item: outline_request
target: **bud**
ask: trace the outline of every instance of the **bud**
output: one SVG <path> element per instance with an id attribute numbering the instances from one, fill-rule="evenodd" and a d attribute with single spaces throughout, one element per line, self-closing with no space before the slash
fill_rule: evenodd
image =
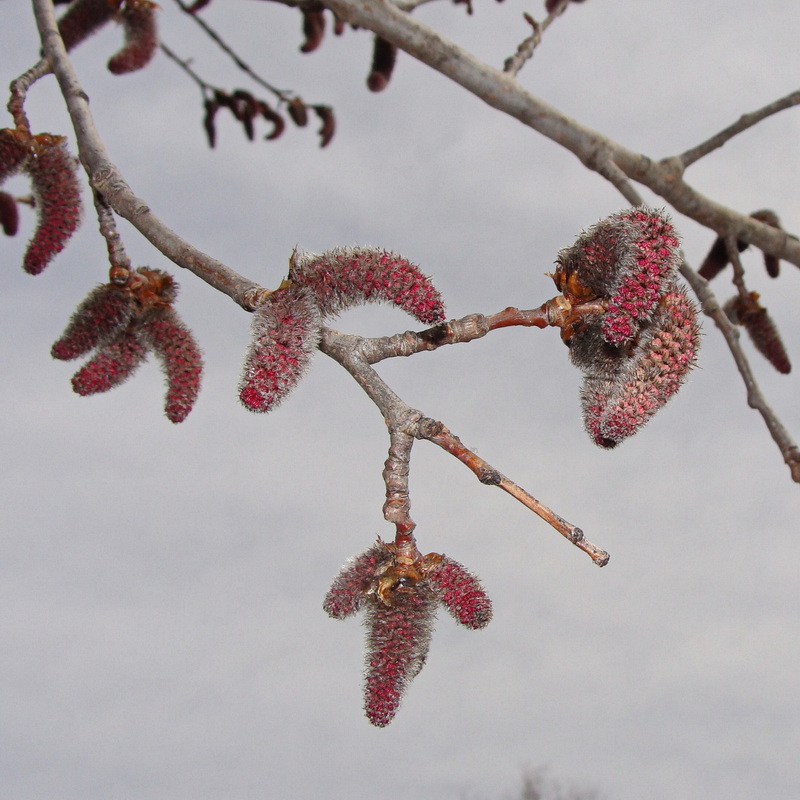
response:
<path id="1" fill-rule="evenodd" d="M 0 191 L 0 224 L 5 235 L 10 236 L 16 235 L 19 223 L 19 212 L 16 198 L 7 192 Z"/>
<path id="2" fill-rule="evenodd" d="M 393 559 L 392 551 L 379 540 L 372 548 L 348 561 L 334 580 L 332 585 L 325 598 L 323 608 L 331 618 L 343 619 L 361 610 L 376 574 Z"/>
<path id="3" fill-rule="evenodd" d="M 77 172 L 77 162 L 68 152 L 64 138 L 44 133 L 33 137 L 33 153 L 26 163 L 25 170 L 30 177 L 38 216 L 38 224 L 24 257 L 23 268 L 30 274 L 39 274 L 62 249 L 80 224 L 81 210 L 81 195 Z"/>
<path id="4" fill-rule="evenodd" d="M 430 280 L 419 268 L 400 256 L 384 250 L 369 248 L 340 248 L 318 255 L 295 250 L 290 260 L 289 280 L 310 290 L 323 318 L 333 316 L 357 305 L 376 302 L 387 302 L 407 312 L 426 325 L 445 321 L 445 311 L 442 299 Z"/>
<path id="5" fill-rule="evenodd" d="M 295 387 L 307 370 L 319 341 L 321 323 L 319 312 L 311 292 L 300 286 L 290 285 L 274 291 L 254 313 L 252 327 L 252 340 L 245 359 L 239 394 L 241 402 L 251 411 L 266 412 L 277 406 Z"/>

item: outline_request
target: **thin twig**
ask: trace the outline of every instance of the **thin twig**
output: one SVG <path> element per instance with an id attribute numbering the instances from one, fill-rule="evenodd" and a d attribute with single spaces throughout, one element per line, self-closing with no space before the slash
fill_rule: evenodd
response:
<path id="1" fill-rule="evenodd" d="M 441 422 L 428 418 L 423 418 L 418 422 L 416 437 L 431 441 L 455 457 L 469 468 L 484 485 L 497 486 L 508 493 L 541 518 L 578 548 L 587 553 L 598 566 L 605 566 L 609 560 L 609 554 L 586 540 L 582 530 L 568 522 L 539 501 L 526 491 L 503 475 L 475 453 L 464 446 L 460 439 L 445 427 Z"/>
<path id="2" fill-rule="evenodd" d="M 24 104 L 28 90 L 40 78 L 50 73 L 49 61 L 43 57 L 39 62 L 29 69 L 10 84 L 10 97 L 7 107 L 14 120 L 16 127 L 30 132 L 30 125 L 24 110 Z"/>
<path id="3" fill-rule="evenodd" d="M 712 318 L 724 337 L 745 385 L 748 405 L 760 413 L 785 462 L 788 466 L 793 481 L 800 483 L 800 450 L 766 401 L 756 381 L 748 360 L 741 347 L 739 340 L 739 333 L 724 312 L 708 286 L 708 282 L 698 275 L 684 260 L 680 268 L 681 273 L 690 285 L 701 302 L 703 311 Z"/>
<path id="4" fill-rule="evenodd" d="M 109 157 L 97 130 L 89 108 L 87 95 L 83 90 L 66 52 L 55 18 L 51 0 L 33 0 L 34 12 L 44 52 L 56 76 L 74 127 L 81 161 L 88 175 L 92 186 L 116 213 L 129 221 L 159 250 L 175 264 L 192 272 L 214 288 L 230 297 L 246 310 L 252 310 L 262 302 L 268 290 L 240 275 L 228 267 L 199 250 L 180 237 L 152 213 L 146 203 L 136 196 Z"/>
<path id="5" fill-rule="evenodd" d="M 265 80 L 246 63 L 240 57 L 204 19 L 197 14 L 191 13 L 188 6 L 181 0 L 174 0 L 180 9 L 196 22 L 211 39 L 229 56 L 239 69 L 246 73 L 250 78 L 282 100 L 288 101 L 290 94 L 275 87 Z"/>
<path id="6" fill-rule="evenodd" d="M 540 43 L 543 34 L 556 18 L 562 14 L 570 0 L 559 0 L 542 23 L 537 22 L 528 12 L 523 14 L 524 19 L 533 29 L 531 35 L 525 38 L 519 45 L 515 54 L 505 60 L 503 71 L 512 76 L 516 77 L 524 65 L 533 57 L 535 49 Z"/>
<path id="7" fill-rule="evenodd" d="M 684 169 L 715 150 L 720 148 L 735 136 L 752 127 L 768 117 L 788 108 L 800 104 L 800 89 L 784 97 L 770 103 L 758 110 L 744 114 L 735 122 L 705 141 L 677 156 Z"/>
<path id="8" fill-rule="evenodd" d="M 393 480 L 387 480 L 387 502 L 384 506 L 384 514 L 388 521 L 413 523 L 407 515 L 410 502 L 402 493 L 407 491 L 407 474 L 403 472 L 410 457 L 411 445 L 404 436 L 426 439 L 438 445 L 469 467 L 482 483 L 501 488 L 543 519 L 563 536 L 589 555 L 596 564 L 603 567 L 608 561 L 610 555 L 586 540 L 581 529 L 569 523 L 467 448 L 440 422 L 431 419 L 406 404 L 383 380 L 370 365 L 362 353 L 363 338 L 323 328 L 319 349 L 342 365 L 355 379 L 382 413 L 392 436 L 390 454 L 384 473 L 384 479 L 388 470 Z M 392 516 L 395 506 L 400 510 L 400 516 L 396 519 Z"/>

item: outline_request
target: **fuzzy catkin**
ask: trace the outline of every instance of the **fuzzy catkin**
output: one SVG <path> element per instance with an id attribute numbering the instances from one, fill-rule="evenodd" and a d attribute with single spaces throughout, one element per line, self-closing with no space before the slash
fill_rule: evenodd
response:
<path id="1" fill-rule="evenodd" d="M 52 346 L 51 355 L 58 360 L 71 360 L 87 353 L 128 325 L 134 313 L 134 302 L 131 294 L 120 287 L 108 283 L 97 287 L 78 305 L 61 337 Z"/>
<path id="2" fill-rule="evenodd" d="M 446 556 L 442 556 L 441 563 L 426 576 L 435 595 L 457 622 L 471 629 L 479 629 L 488 625 L 492 617 L 492 605 L 478 578 L 467 570 L 458 562 Z"/>
<path id="3" fill-rule="evenodd" d="M 396 593 L 395 603 L 389 607 L 371 594 L 365 607 L 365 625 L 367 633 L 364 696 L 364 709 L 369 721 L 377 727 L 384 727 L 392 721 L 407 687 L 424 665 L 430 644 L 435 616 L 436 602 L 430 589 L 423 585 L 418 585 L 409 593 Z"/>
<path id="4" fill-rule="evenodd" d="M 642 428 L 652 417 L 679 389 L 696 360 L 699 343 L 699 331 L 696 308 L 683 289 L 674 284 L 658 304 L 652 324 L 643 334 L 619 375 L 612 380 L 588 376 L 581 395 L 586 429 L 597 445 L 607 448 L 612 448 Z"/>
<path id="5" fill-rule="evenodd" d="M 292 285 L 273 292 L 262 305 L 255 309 L 252 326 L 252 340 L 246 355 L 239 391 L 240 400 L 250 410 L 256 412 L 268 412 L 278 405 L 295 387 L 307 370 L 319 341 L 321 323 L 319 311 L 311 293 L 299 286 Z"/>
<path id="6" fill-rule="evenodd" d="M 289 279 L 295 284 L 307 288 L 312 294 L 323 318 L 334 316 L 352 307 L 366 303 L 387 302 L 407 312 L 426 325 L 445 321 L 445 310 L 443 300 L 429 278 L 418 267 L 399 255 L 381 249 L 365 248 L 339 248 L 319 255 L 296 251 L 290 261 Z"/>
<path id="7" fill-rule="evenodd" d="M 79 225 L 81 217 L 81 192 L 77 174 L 77 162 L 68 151 L 64 137 L 40 134 L 33 138 L 34 153 L 27 161 L 25 169 L 30 177 L 38 216 L 38 224 L 24 257 L 23 267 L 28 274 L 38 275 L 64 247 Z"/>
<path id="8" fill-rule="evenodd" d="M 108 70 L 117 76 L 136 71 L 147 65 L 156 53 L 158 46 L 156 19 L 157 5 L 149 0 L 129 0 L 120 16 L 125 38 L 125 45 L 108 62 Z"/>
<path id="9" fill-rule="evenodd" d="M 167 392 L 165 402 L 165 415 L 174 423 L 182 422 L 192 409 L 199 393 L 203 364 L 201 352 L 192 334 L 171 307 L 162 308 L 142 325 L 141 336 L 160 361 L 167 385 Z"/>

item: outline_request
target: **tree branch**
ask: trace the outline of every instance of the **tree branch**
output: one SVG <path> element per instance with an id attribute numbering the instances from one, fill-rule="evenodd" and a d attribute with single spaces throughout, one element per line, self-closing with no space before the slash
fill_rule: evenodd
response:
<path id="1" fill-rule="evenodd" d="M 51 0 L 33 0 L 34 12 L 44 52 L 57 79 L 72 121 L 78 144 L 79 155 L 93 188 L 115 212 L 133 224 L 158 250 L 175 264 L 192 272 L 217 290 L 227 295 L 245 309 L 251 311 L 263 301 L 268 291 L 259 285 L 246 279 L 220 262 L 192 246 L 161 222 L 150 210 L 146 203 L 136 196 L 110 159 L 95 126 L 88 104 L 88 99 L 67 56 L 57 25 Z"/>
<path id="2" fill-rule="evenodd" d="M 678 157 L 656 161 L 633 151 L 569 117 L 529 92 L 512 76 L 482 62 L 462 48 L 404 12 L 388 0 L 323 0 L 323 4 L 345 21 L 369 29 L 455 82 L 494 108 L 511 116 L 575 154 L 588 168 L 598 172 L 611 161 L 628 178 L 648 187 L 680 212 L 718 233 L 731 230 L 740 238 L 800 267 L 800 243 L 782 232 L 705 197 L 683 181 L 684 166 Z"/>

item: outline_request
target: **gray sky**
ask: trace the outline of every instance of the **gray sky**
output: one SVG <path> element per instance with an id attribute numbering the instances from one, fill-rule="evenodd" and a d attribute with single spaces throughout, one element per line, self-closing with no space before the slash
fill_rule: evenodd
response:
<path id="1" fill-rule="evenodd" d="M 350 377 L 321 354 L 293 397 L 268 417 L 249 414 L 237 402 L 236 385 L 249 331 L 249 316 L 188 274 L 182 274 L 179 310 L 205 348 L 207 371 L 199 403 L 186 422 L 175 427 L 162 416 L 163 385 L 154 363 L 109 395 L 80 399 L 69 390 L 76 364 L 53 362 L 48 353 L 77 302 L 106 275 L 103 244 L 89 215 L 80 233 L 43 275 L 32 279 L 19 268 L 32 219 L 15 239 L 3 239 L 1 428 L 4 499 L 0 507 L 0 781 L 8 798 L 227 798 L 495 798 L 511 796 L 523 768 L 546 765 L 552 775 L 617 800 L 795 800 L 799 795 L 798 492 L 758 416 L 746 406 L 743 386 L 717 332 L 707 324 L 699 368 L 681 394 L 638 435 L 611 453 L 595 449 L 580 426 L 578 380 L 555 330 L 506 330 L 469 344 L 379 367 L 405 401 L 442 421 L 497 468 L 577 525 L 613 556 L 602 570 L 503 493 L 479 485 L 469 471 L 427 443 L 417 443 L 412 462 L 412 510 L 422 551 L 444 551 L 480 574 L 496 606 L 491 626 L 473 634 L 440 617 L 427 664 L 388 729 L 372 729 L 361 711 L 362 628 L 358 621 L 332 622 L 320 609 L 324 593 L 343 560 L 393 531 L 381 518 L 385 425 Z M 193 243 L 264 285 L 277 286 L 295 244 L 314 251 L 356 242 L 396 249 L 434 276 L 452 316 L 538 305 L 555 293 L 545 272 L 580 230 L 625 202 L 572 156 L 401 54 L 389 89 L 377 96 L 365 90 L 371 39 L 362 31 L 328 38 L 317 53 L 300 55 L 299 14 L 276 4 L 216 0 L 204 14 L 270 82 L 336 108 L 340 127 L 331 147 L 319 151 L 313 130 L 288 129 L 279 141 L 248 143 L 233 124 L 221 119 L 217 150 L 207 151 L 198 91 L 163 55 L 144 72 L 116 79 L 101 68 L 119 43 L 119 31 L 107 29 L 77 50 L 74 58 L 112 159 L 162 219 Z M 654 158 L 680 152 L 748 112 L 797 87 L 800 7 L 795 0 L 691 2 L 594 0 L 568 9 L 520 76 L 525 86 L 579 120 Z M 744 212 L 772 206 L 792 232 L 800 230 L 797 147 L 800 117 L 792 110 L 775 117 L 691 168 L 687 176 L 699 190 Z M 470 19 L 459 6 L 422 7 L 417 15 L 497 66 L 527 33 L 521 12 L 542 16 L 542 4 L 478 2 Z M 758 252 L 744 254 L 751 285 L 778 321 L 793 360 L 800 363 L 799 273 L 787 264 L 777 282 L 765 277 Z M 207 46 L 190 22 L 163 0 L 162 35 L 209 80 L 230 89 L 252 85 Z M 26 3 L 1 0 L 0 46 L 5 83 L 32 63 L 38 46 Z M 797 374 L 782 377 L 754 356 L 761 386 L 792 433 L 800 437 Z M 342 330 L 384 335 L 417 325 L 399 311 L 378 307 L 350 312 L 335 324 Z M 62 103 L 47 81 L 32 91 L 28 109 L 35 130 L 69 131 Z M 689 260 L 699 264 L 713 236 L 676 216 Z M 177 271 L 124 224 L 125 241 L 135 262 Z M 720 300 L 733 293 L 717 278 Z"/>

